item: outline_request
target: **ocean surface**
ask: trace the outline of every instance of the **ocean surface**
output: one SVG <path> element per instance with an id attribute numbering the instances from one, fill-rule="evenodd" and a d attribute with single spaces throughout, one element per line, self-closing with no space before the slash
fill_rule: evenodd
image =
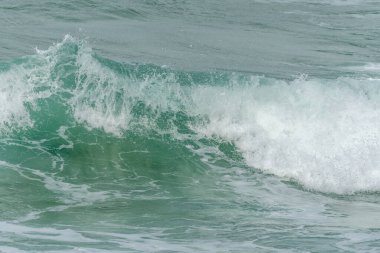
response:
<path id="1" fill-rule="evenodd" d="M 0 253 L 49 252 L 323 252 L 380 252 L 380 2 L 367 0 L 112 0 L 66 0 L 1 0 L 0 5 Z"/>

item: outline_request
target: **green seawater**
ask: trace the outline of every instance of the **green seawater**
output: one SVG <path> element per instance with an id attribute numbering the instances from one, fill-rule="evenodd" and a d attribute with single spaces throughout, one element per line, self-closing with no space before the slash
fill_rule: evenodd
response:
<path id="1" fill-rule="evenodd" d="M 180 1 L 170 0 L 123 1 L 99 1 L 3 0 L 0 6 L 0 252 L 305 252 L 378 252 L 380 248 L 380 76 L 379 49 L 380 6 L 377 1 L 355 0 L 311 1 L 295 0 Z"/>

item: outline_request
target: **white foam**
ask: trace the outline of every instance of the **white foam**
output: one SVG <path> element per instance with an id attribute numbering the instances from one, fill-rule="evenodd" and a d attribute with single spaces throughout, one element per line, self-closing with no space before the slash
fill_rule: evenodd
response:
<path id="1" fill-rule="evenodd" d="M 33 174 L 40 176 L 43 180 L 45 187 L 49 190 L 57 193 L 62 194 L 61 199 L 63 203 L 71 205 L 88 205 L 93 203 L 97 201 L 105 201 L 109 196 L 109 192 L 102 191 L 98 192 L 89 191 L 90 186 L 84 185 L 77 185 L 65 182 L 58 180 L 39 171 L 33 171 Z"/>
<path id="2" fill-rule="evenodd" d="M 132 112 L 133 107 L 139 102 L 144 102 L 144 105 L 153 109 L 157 113 L 170 110 L 178 111 L 180 104 L 176 99 L 185 99 L 184 91 L 176 81 L 174 75 L 170 75 L 163 77 L 158 75 L 146 77 L 146 79 L 137 79 L 133 76 L 121 75 L 102 65 L 92 56 L 91 48 L 85 47 L 79 51 L 76 63 L 78 67 L 77 80 L 77 85 L 69 102 L 74 114 L 75 119 L 79 122 L 85 123 L 92 128 L 101 128 L 106 132 L 121 135 L 123 131 L 129 129 L 134 119 Z M 145 117 L 145 124 L 149 125 L 152 120 Z M 144 123 L 142 118 L 139 123 Z"/>
<path id="3" fill-rule="evenodd" d="M 5 222 L 0 222 L 0 234 L 10 233 L 30 239 L 37 240 L 50 240 L 64 242 L 97 242 L 96 240 L 88 238 L 82 235 L 82 234 L 71 229 L 66 229 L 44 228 L 35 228 L 13 223 Z"/>
<path id="4" fill-rule="evenodd" d="M 207 115 L 210 122 L 204 126 L 196 127 L 197 131 L 208 136 L 218 136 L 233 142 L 244 155 L 249 165 L 279 176 L 295 179 L 308 188 L 326 192 L 345 193 L 351 193 L 357 191 L 373 191 L 380 190 L 380 80 L 372 79 L 340 79 L 331 81 L 317 80 L 306 80 L 301 78 L 289 83 L 283 81 L 267 80 L 271 85 L 257 85 L 260 80 L 251 80 L 252 84 L 245 87 L 241 86 L 229 88 L 206 87 L 195 89 L 192 96 L 197 105 L 192 113 Z"/>
<path id="5" fill-rule="evenodd" d="M 32 122 L 26 109 L 24 104 L 32 99 L 30 96 L 30 86 L 25 84 L 27 80 L 23 80 L 25 70 L 22 68 L 15 68 L 11 70 L 0 74 L 0 127 L 3 131 L 5 127 L 14 125 L 19 128 L 22 127 L 31 126 Z"/>
<path id="6" fill-rule="evenodd" d="M 30 116 L 30 110 L 36 109 L 36 101 L 40 99 L 46 98 L 52 95 L 58 87 L 58 84 L 50 78 L 51 70 L 55 63 L 55 56 L 46 54 L 49 51 L 56 50 L 64 44 L 68 37 L 61 43 L 51 47 L 46 51 L 41 51 L 37 50 L 37 54 L 33 56 L 23 58 L 21 63 L 12 65 L 9 70 L 0 73 L 0 131 L 4 132 L 13 129 L 24 129 L 33 126 L 34 123 Z"/>
<path id="7" fill-rule="evenodd" d="M 373 63 L 368 63 L 360 66 L 356 66 L 348 67 L 349 70 L 357 71 L 362 72 L 369 72 L 378 73 L 380 70 L 380 63 L 375 63 L 371 62 Z"/>

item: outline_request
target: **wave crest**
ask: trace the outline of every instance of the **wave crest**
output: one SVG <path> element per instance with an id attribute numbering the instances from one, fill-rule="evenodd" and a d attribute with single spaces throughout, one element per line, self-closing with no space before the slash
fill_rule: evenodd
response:
<path id="1" fill-rule="evenodd" d="M 56 133 L 62 125 L 83 125 L 90 129 L 99 129 L 123 138 L 125 132 L 145 130 L 171 134 L 172 138 L 197 140 L 201 138 L 221 138 L 233 143 L 243 155 L 249 165 L 278 176 L 296 180 L 307 188 L 325 192 L 352 193 L 359 191 L 380 191 L 380 185 L 380 109 L 380 80 L 367 78 L 340 78 L 333 80 L 299 78 L 293 81 L 280 80 L 244 74 L 181 72 L 150 65 L 135 65 L 121 64 L 97 56 L 85 42 L 66 35 L 63 41 L 45 50 L 37 50 L 37 54 L 11 63 L 10 68 L 0 72 L 0 127 L 3 131 L 19 129 L 31 129 L 44 126 L 38 123 L 44 118 L 48 122 L 57 122 Z"/>

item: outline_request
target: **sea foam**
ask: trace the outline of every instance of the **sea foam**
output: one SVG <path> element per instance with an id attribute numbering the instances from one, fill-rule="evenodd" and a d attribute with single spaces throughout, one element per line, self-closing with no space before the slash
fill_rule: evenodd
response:
<path id="1" fill-rule="evenodd" d="M 342 78 L 335 80 L 306 80 L 301 78 L 290 82 L 275 80 L 266 81 L 270 84 L 262 85 L 254 85 L 259 82 L 252 80 L 252 85 L 244 86 L 238 85 L 231 88 L 224 88 L 206 87 L 193 90 L 193 97 L 197 105 L 197 112 L 208 116 L 209 123 L 196 129 L 208 136 L 218 136 L 234 143 L 242 153 L 249 165 L 279 176 L 294 179 L 308 188 L 326 192 L 345 193 L 352 193 L 358 191 L 378 191 L 380 186 L 380 131 L 379 90 L 380 80 L 374 79 L 362 79 Z"/>

